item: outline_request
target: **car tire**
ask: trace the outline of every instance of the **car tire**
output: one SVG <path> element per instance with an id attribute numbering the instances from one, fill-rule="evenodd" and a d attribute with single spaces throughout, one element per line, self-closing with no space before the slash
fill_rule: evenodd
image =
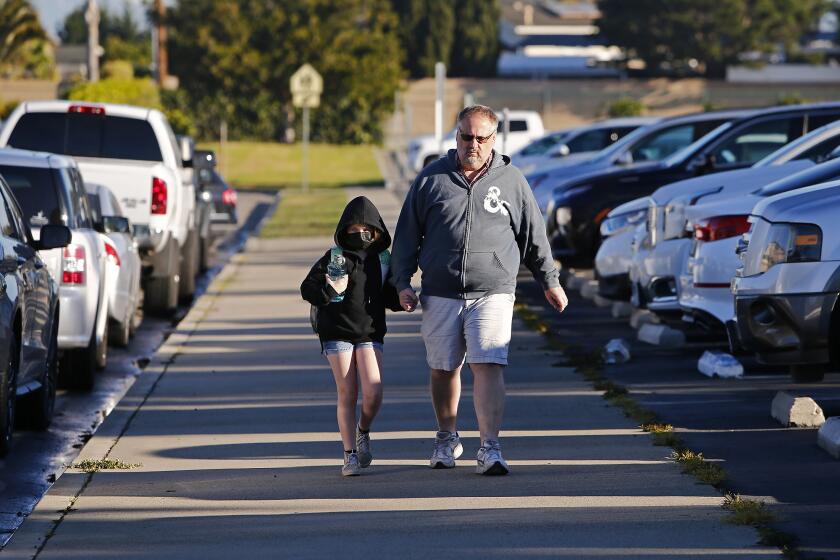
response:
<path id="1" fill-rule="evenodd" d="M 209 263 L 212 241 L 209 231 L 207 235 L 200 238 L 199 271 L 203 273 L 209 269 Z"/>
<path id="2" fill-rule="evenodd" d="M 93 389 L 95 378 L 95 374 L 97 367 L 97 353 L 96 334 L 94 330 L 87 346 L 81 349 L 75 349 L 66 351 L 60 366 L 61 379 L 64 385 L 69 389 L 77 391 L 89 391 Z"/>
<path id="3" fill-rule="evenodd" d="M 133 317 L 128 317 L 125 322 L 111 321 L 108 329 L 109 339 L 109 343 L 120 348 L 124 348 L 128 346 L 132 333 L 131 324 L 132 326 Z"/>
<path id="4" fill-rule="evenodd" d="M 44 431 L 50 426 L 53 416 L 56 398 L 56 390 L 59 372 L 58 347 L 58 314 L 53 320 L 53 329 L 50 340 L 45 363 L 45 372 L 39 389 L 26 396 L 24 403 L 20 408 L 26 426 L 35 430 Z"/>
<path id="5" fill-rule="evenodd" d="M 826 366 L 822 364 L 799 364 L 790 366 L 790 373 L 792 380 L 797 383 L 815 383 L 823 381 L 825 374 Z"/>
<path id="6" fill-rule="evenodd" d="M 181 261 L 180 272 L 181 280 L 179 288 L 179 298 L 183 301 L 188 301 L 193 297 L 196 287 L 196 278 L 198 273 L 199 261 L 199 238 L 196 230 L 192 230 L 188 235 L 187 241 L 183 253 L 183 260 Z"/>
<path id="7" fill-rule="evenodd" d="M 144 305 L 145 309 L 154 314 L 165 317 L 171 316 L 177 308 L 180 279 L 177 274 L 165 277 L 153 277 L 148 279 L 144 291 L 145 295 L 144 300 Z"/>
<path id="8" fill-rule="evenodd" d="M 129 322 L 130 326 L 130 338 L 135 335 L 143 320 L 144 315 L 145 293 L 142 288 L 138 288 L 137 298 L 135 308 L 132 314 Z"/>
<path id="9" fill-rule="evenodd" d="M 0 458 L 8 453 L 11 446 L 15 422 L 16 406 L 17 375 L 19 370 L 20 354 L 16 333 L 11 338 L 9 346 L 7 364 L 0 376 Z"/>

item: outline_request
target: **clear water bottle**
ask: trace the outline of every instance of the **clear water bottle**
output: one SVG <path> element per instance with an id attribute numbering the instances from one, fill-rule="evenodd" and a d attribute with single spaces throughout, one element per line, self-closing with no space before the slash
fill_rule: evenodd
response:
<path id="1" fill-rule="evenodd" d="M 331 280 L 337 280 L 346 275 L 346 261 L 341 248 L 337 246 L 331 247 L 331 253 L 330 260 L 327 266 L 327 273 Z M 331 303 L 340 302 L 344 300 L 344 293 L 337 295 L 331 299 Z"/>

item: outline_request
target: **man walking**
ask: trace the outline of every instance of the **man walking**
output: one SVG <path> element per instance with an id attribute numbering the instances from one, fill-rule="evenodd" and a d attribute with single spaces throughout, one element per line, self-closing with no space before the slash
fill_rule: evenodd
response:
<path id="1" fill-rule="evenodd" d="M 547 301 L 560 312 L 569 302 L 560 284 L 540 213 L 528 184 L 520 171 L 510 164 L 510 158 L 493 151 L 499 117 L 488 106 L 476 105 L 463 109 L 458 117 L 457 148 L 424 169 L 414 181 L 403 205 L 396 228 L 391 267 L 392 279 L 404 310 L 413 311 L 419 301 L 409 282 L 419 266 L 422 271 L 421 305 L 423 310 L 422 331 L 431 378 L 431 395 L 438 425 L 430 467 L 452 469 L 463 450 L 457 431 L 457 412 L 461 390 L 460 371 L 466 361 L 474 376 L 473 398 L 481 437 L 476 473 L 503 476 L 510 470 L 501 453 L 499 437 L 505 398 L 504 374 L 510 340 L 516 278 L 521 261 L 525 264 L 544 290 Z"/>

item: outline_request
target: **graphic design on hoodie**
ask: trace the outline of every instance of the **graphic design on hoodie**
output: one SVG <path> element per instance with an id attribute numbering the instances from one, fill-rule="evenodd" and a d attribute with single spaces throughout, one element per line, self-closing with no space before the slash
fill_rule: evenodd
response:
<path id="1" fill-rule="evenodd" d="M 500 189 L 495 186 L 491 186 L 488 190 L 488 192 L 484 200 L 484 209 L 491 213 L 501 212 L 503 216 L 508 217 L 509 215 L 509 210 L 510 206 L 508 202 L 500 198 Z"/>

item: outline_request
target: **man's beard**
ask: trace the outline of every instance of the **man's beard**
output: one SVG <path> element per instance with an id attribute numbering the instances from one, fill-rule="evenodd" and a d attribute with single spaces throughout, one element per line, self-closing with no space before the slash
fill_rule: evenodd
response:
<path id="1" fill-rule="evenodd" d="M 466 154 L 462 163 L 466 167 L 468 166 L 476 169 L 481 166 L 483 162 L 482 162 L 480 154 L 476 152 Z"/>

